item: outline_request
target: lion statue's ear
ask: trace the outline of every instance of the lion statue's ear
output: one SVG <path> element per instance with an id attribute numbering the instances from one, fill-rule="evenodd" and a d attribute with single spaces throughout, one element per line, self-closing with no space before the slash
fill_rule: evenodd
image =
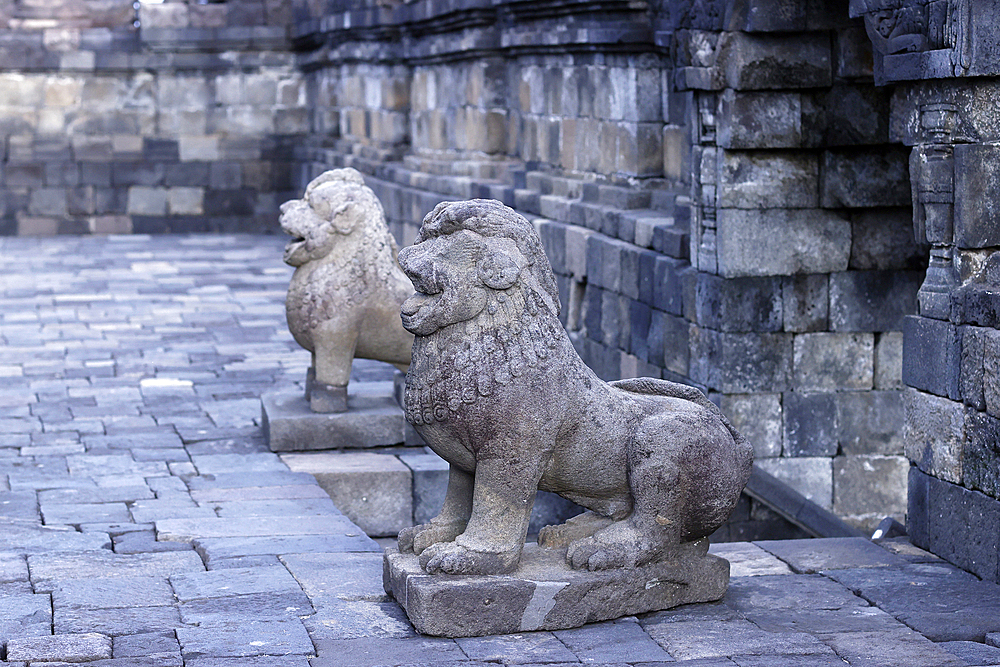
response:
<path id="1" fill-rule="evenodd" d="M 345 235 L 349 234 L 353 230 L 356 220 L 356 216 L 350 214 L 350 210 L 354 202 L 349 201 L 341 204 L 332 212 L 331 219 L 331 223 L 338 232 Z"/>
<path id="2" fill-rule="evenodd" d="M 514 256 L 495 244 L 489 244 L 485 256 L 478 262 L 478 274 L 481 281 L 488 287 L 495 290 L 504 290 L 510 288 L 516 281 L 520 274 L 523 262 L 519 263 Z"/>

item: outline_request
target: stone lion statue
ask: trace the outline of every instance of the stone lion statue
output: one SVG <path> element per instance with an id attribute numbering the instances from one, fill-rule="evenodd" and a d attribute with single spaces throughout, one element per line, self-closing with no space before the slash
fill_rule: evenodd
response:
<path id="1" fill-rule="evenodd" d="M 284 262 L 296 268 L 291 280 L 286 301 L 286 312 L 289 329 L 297 342 L 312 353 L 312 364 L 307 378 L 306 397 L 315 412 L 341 412 L 347 409 L 347 388 L 354 356 L 390 362 L 405 371 L 409 364 L 413 336 L 401 327 L 399 315 L 399 306 L 413 291 L 412 286 L 397 264 L 398 248 L 387 227 L 381 203 L 356 170 L 348 168 L 327 171 L 308 184 L 302 199 L 289 201 L 281 206 L 280 225 L 293 238 L 284 249 Z"/>
<path id="2" fill-rule="evenodd" d="M 534 227 L 511 209 L 491 199 L 439 204 L 425 219 L 413 246 L 401 250 L 398 260 L 417 291 L 401 307 L 403 326 L 415 335 L 411 365 L 406 380 L 405 415 L 430 446 L 451 465 L 444 508 L 427 524 L 405 529 L 399 535 L 399 551 L 419 553 L 421 566 L 429 573 L 470 574 L 508 573 L 519 563 L 536 489 L 555 492 L 590 510 L 560 525 L 543 528 L 538 541 L 543 546 L 567 546 L 567 559 L 573 568 L 631 568 L 670 557 L 672 550 L 711 534 L 727 519 L 749 477 L 753 450 L 712 403 L 696 388 L 651 378 L 603 382 L 581 361 L 558 319 L 559 303 L 554 277 Z"/>

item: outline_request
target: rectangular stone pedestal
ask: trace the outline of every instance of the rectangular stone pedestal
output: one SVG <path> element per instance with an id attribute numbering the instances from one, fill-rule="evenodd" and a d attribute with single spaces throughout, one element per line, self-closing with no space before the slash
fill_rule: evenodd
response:
<path id="1" fill-rule="evenodd" d="M 404 442 L 406 422 L 401 409 L 393 397 L 393 382 L 355 382 L 348 385 L 348 411 L 340 413 L 316 413 L 311 410 L 302 392 L 296 389 L 268 393 L 262 396 L 262 422 L 266 441 L 271 450 L 275 452 L 374 447 L 400 444 Z"/>
<path id="2" fill-rule="evenodd" d="M 386 591 L 400 603 L 418 632 L 434 636 L 462 637 L 572 628 L 589 623 L 671 608 L 683 604 L 718 600 L 724 596 L 729 583 L 729 563 L 724 559 L 706 553 L 707 540 L 685 546 L 675 558 L 637 568 L 599 571 L 573 570 L 565 561 L 565 548 L 543 548 L 533 543 L 526 544 L 519 568 L 509 575 L 470 576 L 428 575 L 420 567 L 418 557 L 387 547 L 384 559 L 384 584 Z"/>

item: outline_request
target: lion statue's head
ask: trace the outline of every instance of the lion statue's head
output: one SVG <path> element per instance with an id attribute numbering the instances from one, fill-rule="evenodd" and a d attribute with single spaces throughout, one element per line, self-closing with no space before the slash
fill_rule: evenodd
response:
<path id="1" fill-rule="evenodd" d="M 302 199 L 291 200 L 281 206 L 280 224 L 283 230 L 294 238 L 286 246 L 283 259 L 289 265 L 297 267 L 327 256 L 344 236 L 366 231 L 373 223 L 381 227 L 375 231 L 380 237 L 388 234 L 385 222 L 385 215 L 380 202 L 371 189 L 365 185 L 362 175 L 352 167 L 327 171 L 309 183 Z"/>
<path id="2" fill-rule="evenodd" d="M 523 311 L 534 317 L 541 309 L 558 318 L 559 300 L 554 277 L 540 240 L 531 223 L 508 207 L 495 200 L 478 199 L 462 202 L 443 202 L 426 216 L 413 245 L 400 251 L 399 264 L 415 286 L 416 293 L 405 301 L 401 309 L 403 326 L 415 335 L 427 336 L 447 326 L 470 320 L 483 313 L 499 327 L 521 317 Z"/>

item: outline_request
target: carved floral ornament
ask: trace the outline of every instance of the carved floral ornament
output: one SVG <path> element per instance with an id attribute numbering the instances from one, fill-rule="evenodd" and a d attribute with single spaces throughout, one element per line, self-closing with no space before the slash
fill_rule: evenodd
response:
<path id="1" fill-rule="evenodd" d="M 968 68 L 969 64 L 964 62 L 971 18 L 970 9 L 970 0 L 850 0 L 850 16 L 855 18 L 863 16 L 868 36 L 877 52 L 884 55 L 937 50 L 954 50 L 959 60 L 954 63 Z"/>

